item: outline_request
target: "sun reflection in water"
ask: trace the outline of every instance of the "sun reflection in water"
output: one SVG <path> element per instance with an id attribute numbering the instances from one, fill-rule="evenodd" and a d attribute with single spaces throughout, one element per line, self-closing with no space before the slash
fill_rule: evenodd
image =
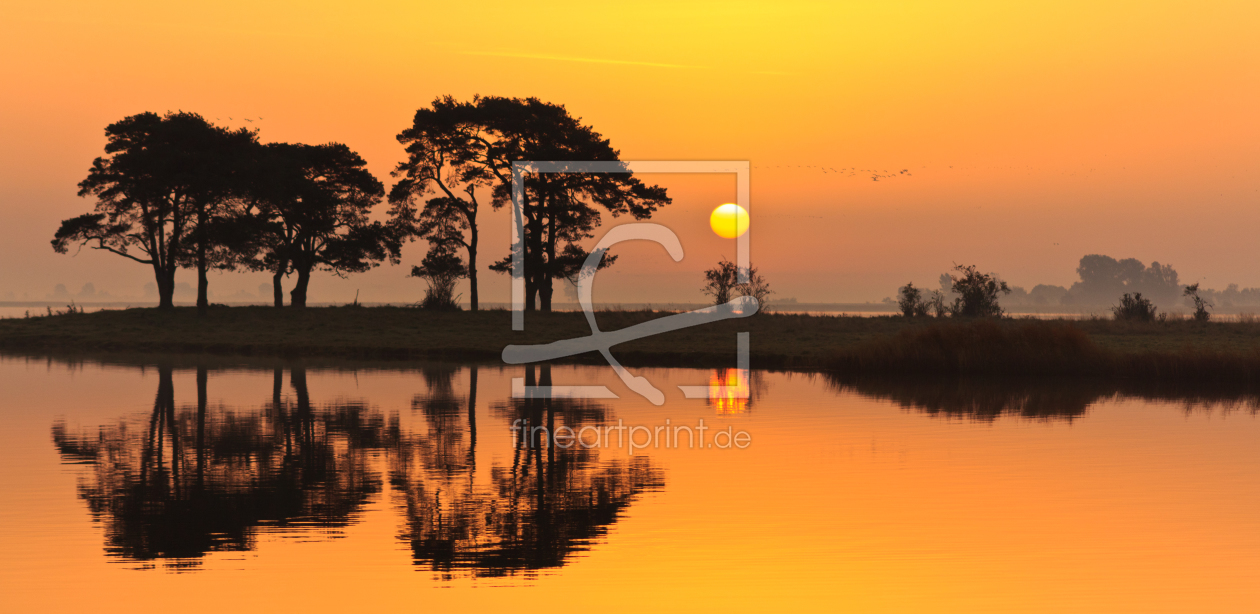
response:
<path id="1" fill-rule="evenodd" d="M 746 370 L 734 369 L 712 370 L 709 385 L 709 403 L 716 406 L 716 414 L 721 415 L 731 415 L 744 413 L 748 410 L 749 400 L 749 375 Z"/>

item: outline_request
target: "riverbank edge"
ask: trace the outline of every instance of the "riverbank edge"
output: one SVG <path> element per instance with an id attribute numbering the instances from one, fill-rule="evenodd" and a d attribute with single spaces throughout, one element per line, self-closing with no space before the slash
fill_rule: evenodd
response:
<path id="1" fill-rule="evenodd" d="M 859 375 L 1088 377 L 1249 384 L 1260 383 L 1260 324 L 1175 322 L 1144 325 L 1098 321 L 1012 319 L 969 321 L 766 314 L 724 323 L 727 330 L 687 331 L 667 340 L 637 341 L 613 347 L 614 355 L 623 365 L 640 368 L 731 368 L 736 366 L 734 330 L 749 329 L 752 337 L 751 365 L 754 369 Z M 502 365 L 502 348 L 510 342 L 540 343 L 590 334 L 581 313 L 526 314 L 535 334 L 511 333 L 507 311 L 435 314 L 404 308 L 318 308 L 295 312 L 265 308 L 217 308 L 208 319 L 198 319 L 192 309 L 142 309 L 66 314 L 37 318 L 0 320 L 0 352 L 33 356 L 79 356 L 167 354 L 217 356 L 222 358 L 393 362 L 404 361 L 458 361 Z M 611 330 L 670 314 L 644 310 L 600 313 L 601 328 Z M 551 361 L 555 364 L 608 364 L 598 352 L 591 352 Z"/>

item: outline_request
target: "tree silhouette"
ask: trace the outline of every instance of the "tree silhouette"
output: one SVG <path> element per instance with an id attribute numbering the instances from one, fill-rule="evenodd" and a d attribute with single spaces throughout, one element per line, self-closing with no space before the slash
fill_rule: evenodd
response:
<path id="1" fill-rule="evenodd" d="M 524 223 L 523 252 L 527 310 L 551 308 L 554 280 L 572 274 L 571 260 L 585 258 L 586 253 L 577 242 L 593 236 L 592 232 L 601 222 L 601 209 L 615 217 L 625 213 L 642 220 L 671 201 L 662 187 L 645 185 L 629 173 L 581 173 L 582 162 L 573 162 L 571 173 L 528 174 L 524 179 Z M 494 178 L 492 206 L 497 209 L 511 202 L 513 161 L 618 161 L 619 153 L 604 137 L 569 114 L 563 106 L 543 102 L 535 98 L 476 97 L 468 111 L 482 128 L 471 136 L 475 146 L 468 151 L 470 163 L 478 166 Z M 511 256 L 492 264 L 491 270 L 506 272 L 511 268 Z"/>
<path id="2" fill-rule="evenodd" d="M 1199 295 L 1199 289 L 1200 283 L 1196 283 L 1185 287 L 1183 291 L 1183 295 L 1191 299 L 1195 308 L 1193 316 L 1196 321 L 1201 322 L 1208 322 L 1210 319 L 1210 313 L 1209 308 L 1212 307 L 1211 303 Z"/>
<path id="3" fill-rule="evenodd" d="M 465 248 L 468 259 L 467 274 L 470 284 L 470 309 L 476 311 L 479 307 L 479 293 L 477 273 L 478 239 L 477 215 L 480 205 L 476 191 L 491 184 L 493 176 L 482 162 L 485 156 L 482 150 L 486 128 L 473 104 L 456 102 L 452 96 L 436 98 L 430 108 L 420 109 L 415 114 L 412 126 L 402 131 L 396 139 L 406 147 L 408 159 L 397 166 L 392 175 L 403 178 L 390 191 L 390 200 L 397 206 L 407 207 L 414 220 L 416 235 L 441 249 Z M 422 208 L 416 209 L 414 201 L 436 192 L 439 196 L 426 200 Z"/>
<path id="4" fill-rule="evenodd" d="M 290 294 L 292 307 L 305 307 L 312 270 L 321 269 L 340 275 L 368 270 L 386 259 L 395 264 L 399 263 L 402 243 L 410 233 L 405 219 L 393 208 L 389 224 L 370 220 L 368 216 L 384 195 L 383 185 L 367 170 L 365 160 L 343 144 L 312 145 L 273 143 L 262 148 L 250 190 L 252 214 L 237 221 L 249 246 L 238 249 L 254 251 L 246 262 L 249 268 L 272 272 L 275 303 L 281 307 L 283 300 L 281 280 L 291 272 L 297 273 L 297 281 Z"/>
<path id="5" fill-rule="evenodd" d="M 1000 280 L 993 274 L 982 274 L 975 265 L 957 265 L 953 268 L 959 275 L 950 275 L 953 290 L 958 296 L 950 310 L 953 315 L 964 317 L 1001 317 L 1003 313 L 999 300 L 1001 294 L 1009 294 L 1010 290 L 1006 282 Z"/>
<path id="6" fill-rule="evenodd" d="M 211 222 L 240 187 L 240 156 L 255 140 L 255 133 L 244 129 L 233 131 L 214 126 L 195 113 L 178 112 L 160 116 L 152 112 L 131 116 L 106 127 L 106 156 L 96 158 L 87 178 L 79 183 L 79 196 L 95 196 L 95 212 L 64 220 L 51 243 L 55 251 L 65 254 L 72 244 L 104 250 L 153 267 L 161 308 L 172 308 L 176 268 L 188 264 L 198 269 L 198 306 L 203 312 L 208 304 L 207 297 Z"/>
<path id="7" fill-rule="evenodd" d="M 601 462 L 596 451 L 577 446 L 566 449 L 553 445 L 549 436 L 531 436 L 517 441 L 509 464 L 491 466 L 489 485 L 475 481 L 475 371 L 471 373 L 468 417 L 469 444 L 463 444 L 459 407 L 465 400 L 456 396 L 451 385 L 452 371 L 431 368 L 424 373 L 430 392 L 412 403 L 425 414 L 428 429 L 401 440 L 391 473 L 391 484 L 403 493 L 408 524 L 401 538 L 410 544 L 414 561 L 447 578 L 462 574 L 480 577 L 497 577 L 563 566 L 572 553 L 588 549 L 639 494 L 663 486 L 663 473 L 645 457 Z M 532 425 L 546 425 L 553 431 L 558 422 L 573 427 L 607 418 L 607 408 L 564 399 L 514 399 L 495 408 L 500 418 L 530 420 Z M 532 364 L 526 371 L 526 385 L 551 385 L 549 367 L 545 366 L 539 379 Z"/>
<path id="8" fill-rule="evenodd" d="M 469 269 L 448 245 L 433 244 L 419 266 L 412 266 L 410 276 L 425 279 L 428 284 L 425 296 L 420 305 L 421 309 L 447 311 L 454 311 L 459 309 L 454 296 L 455 285 L 459 279 L 467 276 Z"/>
<path id="9" fill-rule="evenodd" d="M 1100 304 L 1109 302 L 1117 296 L 1127 293 L 1141 293 L 1165 305 L 1174 303 L 1181 291 L 1178 275 L 1171 265 L 1162 265 L 1156 261 L 1148 267 L 1134 257 L 1120 260 L 1104 255 L 1093 254 L 1082 257 L 1077 270 L 1080 281 L 1073 284 L 1069 291 L 1071 297 L 1078 303 L 1091 304 Z"/>
<path id="10" fill-rule="evenodd" d="M 768 296 L 773 293 L 767 282 L 756 267 L 751 265 L 745 270 L 741 271 L 737 264 L 723 258 L 714 267 L 705 271 L 705 284 L 701 289 L 702 293 L 712 297 L 715 305 L 720 305 L 740 296 L 752 296 L 760 307 L 764 309 Z M 740 272 L 745 274 L 746 282 L 739 282 Z"/>
<path id="11" fill-rule="evenodd" d="M 91 473 L 80 482 L 80 493 L 96 519 L 105 525 L 107 554 L 137 561 L 163 560 L 170 567 L 194 566 L 208 552 L 250 550 L 262 526 L 304 525 L 329 529 L 347 526 L 371 496 L 381 491 L 383 477 L 369 468 L 370 451 L 394 449 L 398 428 L 362 403 L 342 402 L 317 407 L 311 403 L 304 369 L 291 371 L 294 401 L 282 399 L 282 372 L 277 371 L 274 398 L 259 411 L 245 412 L 207 406 L 207 369 L 197 368 L 197 407 L 176 407 L 172 366 L 158 365 L 158 390 L 147 428 L 128 428 L 126 424 L 102 428 L 96 433 L 73 435 L 62 422 L 53 426 L 53 440 L 62 456 L 90 464 Z"/>
<path id="12" fill-rule="evenodd" d="M 592 547 L 639 494 L 663 486 L 663 473 L 642 454 L 630 460 L 601 460 L 597 450 L 556 448 L 546 435 L 518 440 L 507 461 L 477 472 L 477 367 L 469 368 L 467 392 L 455 388 L 456 366 L 430 362 L 420 367 L 425 389 L 413 398 L 412 409 L 422 418 L 404 433 L 396 416 L 387 417 L 364 401 L 318 402 L 312 398 L 305 368 L 291 367 L 287 395 L 283 368 L 274 369 L 271 398 L 253 408 L 209 404 L 209 369 L 196 367 L 197 403 L 177 404 L 173 366 L 166 363 L 157 366 L 157 392 L 150 415 L 76 433 L 59 421 L 52 426 L 52 439 L 63 459 L 83 467 L 78 493 L 105 532 L 105 550 L 109 556 L 179 568 L 196 566 L 208 552 L 253 550 L 260 533 L 274 526 L 331 532 L 353 523 L 366 504 L 383 491 L 384 477 L 374 459 L 383 459 L 406 526 L 399 538 L 412 549 L 414 563 L 445 575 L 499 576 L 563 566 L 571 554 Z M 513 399 L 493 406 L 493 416 L 504 420 L 526 419 L 537 425 L 576 427 L 609 421 L 608 407 L 563 400 Z M 547 367 L 540 380 L 532 367 L 525 373 L 528 384 L 551 385 Z"/>

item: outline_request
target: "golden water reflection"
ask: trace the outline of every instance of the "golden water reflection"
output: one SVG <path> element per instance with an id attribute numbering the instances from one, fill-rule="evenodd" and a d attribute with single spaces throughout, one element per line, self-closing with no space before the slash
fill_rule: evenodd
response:
<path id="1" fill-rule="evenodd" d="M 281 528 L 313 531 L 328 539 L 359 518 L 369 500 L 383 491 L 386 477 L 407 524 L 398 538 L 411 547 L 414 562 L 448 579 L 458 575 L 505 576 L 563 566 L 572 554 L 590 549 L 640 493 L 663 487 L 663 473 L 646 458 L 601 458 L 599 449 L 555 447 L 544 437 L 512 445 L 511 460 L 478 472 L 476 406 L 477 367 L 470 369 L 468 391 L 458 394 L 452 381 L 458 369 L 442 364 L 421 369 L 425 391 L 412 398 L 411 409 L 419 418 L 410 429 L 400 427 L 400 416 L 386 414 L 365 400 L 313 401 L 305 368 L 274 370 L 272 398 L 254 408 L 208 404 L 207 369 L 197 369 L 197 404 L 176 404 L 172 366 L 158 365 L 158 390 L 145 423 L 123 422 L 76 433 L 60 420 L 52 425 L 53 440 L 63 459 L 91 469 L 80 479 L 79 495 L 105 530 L 105 550 L 110 556 L 177 569 L 195 569 L 208 553 L 254 550 L 260 531 Z M 606 407 L 546 399 L 497 404 L 496 415 L 574 427 L 606 421 L 612 412 Z"/>
<path id="2" fill-rule="evenodd" d="M 570 602 L 618 611 L 1122 612 L 1251 612 L 1260 600 L 1260 456 L 1260 395 L 1251 390 L 1185 389 L 1078 381 L 857 380 L 786 373 L 750 372 L 745 404 L 671 398 L 661 408 L 631 396 L 609 401 L 513 399 L 510 380 L 523 370 L 453 365 L 269 367 L 160 362 L 118 366 L 0 358 L 1 418 L 0 567 L 6 611 L 135 611 L 138 597 L 189 611 L 550 610 Z M 697 424 L 751 432 L 747 449 L 566 449 L 509 431 L 513 422 L 544 426 Z M 739 384 L 727 371 L 660 370 L 647 375 L 660 382 Z M 559 367 L 554 381 L 570 384 L 616 383 L 608 369 Z M 548 384 L 550 375 L 536 369 L 529 383 Z"/>
<path id="3" fill-rule="evenodd" d="M 728 415 L 744 413 L 748 408 L 749 387 L 747 381 L 747 374 L 738 369 L 712 370 L 709 383 L 709 403 L 716 407 L 716 413 L 720 415 Z"/>

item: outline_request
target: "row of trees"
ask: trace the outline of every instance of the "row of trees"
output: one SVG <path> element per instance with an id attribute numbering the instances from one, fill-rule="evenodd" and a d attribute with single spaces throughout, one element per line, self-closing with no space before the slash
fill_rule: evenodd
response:
<path id="1" fill-rule="evenodd" d="M 497 210 L 511 202 L 513 161 L 619 161 L 619 153 L 608 140 L 560 107 L 533 99 L 478 97 L 467 103 L 446 97 L 435 100 L 431 107 L 417 111 L 412 126 L 397 136 L 409 156 L 393 173 L 401 180 L 391 189 L 390 202 L 413 209 L 417 235 L 430 241 L 433 265 L 414 272 L 432 279 L 451 267 L 441 267 L 441 255 L 463 251 L 467 257 L 472 309 L 478 304 L 476 269 L 478 254 L 477 214 L 483 203 L 477 194 L 488 189 L 490 206 Z M 523 177 L 523 247 L 525 270 L 526 310 L 551 310 L 555 279 L 574 278 L 589 254 L 578 242 L 591 237 L 604 211 L 615 217 L 628 214 L 636 219 L 648 219 L 658 208 L 671 202 L 664 188 L 646 185 L 628 173 L 532 173 Z M 510 272 L 511 254 L 488 267 L 497 272 Z M 613 259 L 605 258 L 602 266 L 610 265 Z"/>
<path id="2" fill-rule="evenodd" d="M 172 308 L 176 270 L 187 267 L 198 271 L 198 309 L 207 310 L 208 270 L 266 271 L 272 274 L 275 306 L 283 306 L 282 281 L 291 274 L 298 278 L 290 294 L 292 306 L 305 306 L 312 271 L 325 270 L 340 275 L 365 271 L 385 261 L 398 264 L 403 244 L 416 238 L 427 240 L 430 252 L 412 274 L 453 287 L 453 280 L 469 277 L 471 308 L 478 309 L 478 213 L 486 201 L 496 210 L 512 202 L 512 162 L 532 160 L 618 161 L 619 153 L 607 140 L 562 107 L 535 99 L 477 97 L 464 103 L 447 96 L 416 112 L 412 125 L 397 135 L 408 156 L 392 173 L 399 181 L 387 192 L 359 155 L 341 143 L 318 145 L 259 142 L 256 130 L 219 128 L 195 113 L 139 114 L 107 126 L 105 156 L 96 159 L 78 194 L 97 198 L 94 212 L 63 221 L 51 244 L 61 254 L 78 245 L 104 250 L 153 267 L 161 307 Z M 554 280 L 574 277 L 588 254 L 578 243 L 592 236 L 604 212 L 644 219 L 671 201 L 662 187 L 646 185 L 628 173 L 524 175 L 523 228 L 524 272 L 528 310 L 551 310 Z M 499 272 L 510 272 L 511 254 L 488 267 Z M 371 219 L 388 197 L 383 221 Z"/>
<path id="3" fill-rule="evenodd" d="M 556 425 L 577 429 L 610 423 L 608 406 L 568 399 L 508 399 L 478 407 L 476 366 L 469 368 L 467 389 L 455 389 L 456 369 L 435 363 L 420 369 L 426 388 L 412 398 L 411 407 L 417 419 L 405 428 L 363 399 L 337 399 L 328 403 L 312 397 L 305 368 L 289 369 L 287 393 L 283 369 L 275 369 L 270 398 L 253 407 L 207 403 L 211 373 L 203 364 L 196 367 L 196 404 L 177 404 L 175 370 L 171 364 L 157 364 L 157 390 L 151 414 L 119 420 L 97 429 L 77 429 L 60 422 L 53 425 L 52 440 L 62 458 L 81 467 L 79 494 L 103 529 L 108 555 L 185 569 L 197 566 L 209 552 L 250 551 L 267 525 L 296 523 L 309 530 L 322 531 L 348 526 L 388 481 L 398 496 L 401 532 L 397 538 L 411 548 L 413 563 L 445 576 L 502 576 L 560 567 L 610 528 L 641 494 L 664 486 L 664 475 L 643 453 L 627 459 L 609 459 L 596 449 L 557 444 Z M 489 454 L 478 438 L 478 412 L 503 424 L 527 424 L 507 454 Z M 527 385 L 551 385 L 550 365 L 526 368 Z"/>
<path id="4" fill-rule="evenodd" d="M 58 253 L 66 253 L 73 244 L 101 249 L 152 267 L 161 307 L 172 308 L 176 272 L 180 267 L 197 270 L 197 306 L 202 313 L 208 306 L 208 272 L 214 268 L 272 272 L 276 306 L 283 306 L 282 279 L 296 273 L 297 281 L 290 294 L 292 306 L 305 306 L 312 271 L 323 268 L 340 274 L 367 270 L 385 259 L 398 262 L 403 241 L 412 234 L 405 209 L 391 209 L 389 222 L 371 221 L 368 216 L 384 196 L 384 185 L 367 170 L 365 161 L 343 144 L 312 145 L 259 142 L 255 131 L 217 127 L 195 113 L 179 112 L 160 116 L 151 112 L 132 116 L 107 127 L 106 155 L 95 160 L 87 178 L 79 184 L 79 195 L 96 197 L 96 211 L 63 221 L 51 244 Z"/>

